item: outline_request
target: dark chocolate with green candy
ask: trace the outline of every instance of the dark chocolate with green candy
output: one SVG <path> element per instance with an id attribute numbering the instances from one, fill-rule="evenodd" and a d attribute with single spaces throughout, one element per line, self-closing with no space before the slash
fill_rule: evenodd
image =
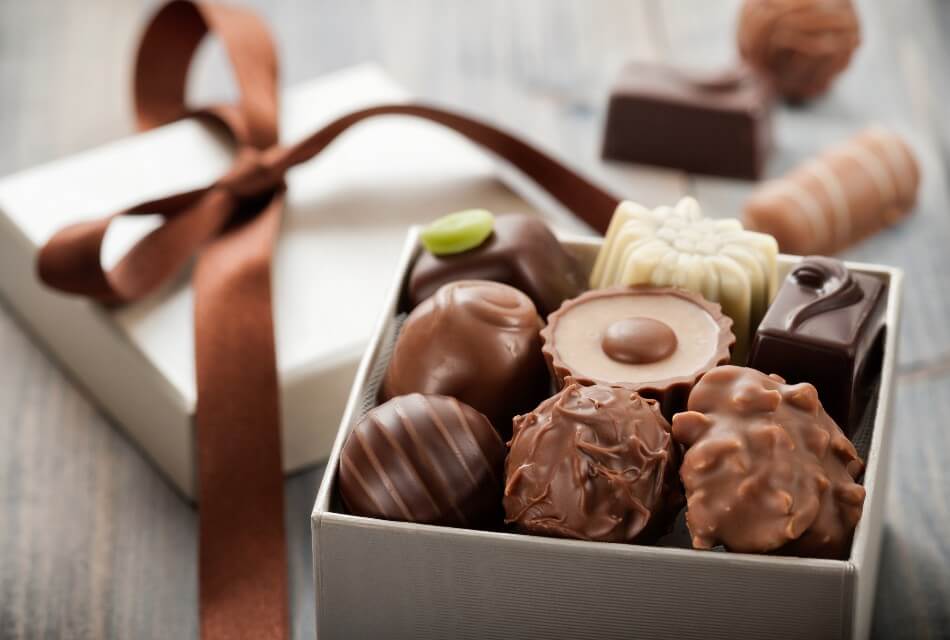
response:
<path id="1" fill-rule="evenodd" d="M 579 295 L 584 287 L 584 277 L 574 259 L 570 256 L 544 222 L 537 217 L 521 214 L 506 214 L 495 217 L 493 231 L 483 243 L 476 247 L 459 253 L 438 256 L 423 250 L 412 271 L 409 282 L 409 301 L 413 308 L 445 284 L 460 280 L 486 280 L 508 284 L 529 295 L 543 317 L 557 309 L 564 300 Z"/>

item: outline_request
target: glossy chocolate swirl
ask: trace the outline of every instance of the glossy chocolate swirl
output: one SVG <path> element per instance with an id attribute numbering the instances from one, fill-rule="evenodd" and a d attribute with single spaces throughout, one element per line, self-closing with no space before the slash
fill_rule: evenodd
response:
<path id="1" fill-rule="evenodd" d="M 741 55 L 751 65 L 770 77 L 778 91 L 788 99 L 801 100 L 814 97 L 827 91 L 835 77 L 847 67 L 854 51 L 860 43 L 860 25 L 851 0 L 745 0 L 740 14 L 737 37 Z"/>
<path id="2" fill-rule="evenodd" d="M 505 447 L 486 417 L 454 398 L 434 395 L 411 394 L 394 398 L 367 413 L 348 436 L 340 457 L 339 484 L 341 496 L 348 510 L 356 515 L 412 522 L 475 527 L 500 524 L 500 501 Z"/>
<path id="3" fill-rule="evenodd" d="M 801 263 L 792 270 L 791 276 L 799 285 L 813 289 L 817 292 L 817 298 L 801 306 L 788 316 L 787 330 L 794 330 L 808 319 L 824 313 L 856 304 L 862 300 L 864 294 L 862 289 L 852 276 L 850 272 L 841 261 L 820 256 L 811 256 L 803 259 Z"/>
<path id="4" fill-rule="evenodd" d="M 723 366 L 706 373 L 689 397 L 689 411 L 674 415 L 672 431 L 675 441 L 687 447 L 680 473 L 687 495 L 687 522 L 695 548 L 706 549 L 722 544 L 732 551 L 757 553 L 776 552 L 794 555 L 836 558 L 846 557 L 855 526 L 861 515 L 866 490 L 854 481 L 864 469 L 853 445 L 823 409 L 814 386 L 806 383 L 789 385 L 776 375 L 769 376 L 750 368 Z"/>
<path id="5" fill-rule="evenodd" d="M 522 531 L 542 535 L 612 542 L 641 542 L 661 532 L 683 501 L 676 477 L 676 455 L 667 422 L 660 413 L 655 401 L 645 399 L 629 389 L 604 385 L 585 386 L 570 384 L 557 395 L 546 400 L 531 413 L 517 418 L 506 464 L 506 483 L 504 497 L 506 520 Z"/>
<path id="6" fill-rule="evenodd" d="M 489 281 L 457 281 L 443 286 L 410 313 L 397 340 L 382 386 L 381 397 L 385 399 L 413 392 L 453 396 L 485 414 L 503 435 L 510 433 L 512 417 L 534 407 L 548 392 L 550 381 L 542 354 L 539 332 L 543 324 L 532 302 L 525 294 L 510 286 Z"/>

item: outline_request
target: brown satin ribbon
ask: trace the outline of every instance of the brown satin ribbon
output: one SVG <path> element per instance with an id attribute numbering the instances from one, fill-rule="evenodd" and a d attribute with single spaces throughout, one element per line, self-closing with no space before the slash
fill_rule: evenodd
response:
<path id="1" fill-rule="evenodd" d="M 285 638 L 288 630 L 287 556 L 284 531 L 279 401 L 271 302 L 271 259 L 285 198 L 285 171 L 315 156 L 350 126 L 377 115 L 405 115 L 424 119 L 449 127 L 515 166 L 576 215 L 603 233 L 618 200 L 536 148 L 494 127 L 445 110 L 418 104 L 384 105 L 348 113 L 292 146 L 278 145 L 277 58 L 267 29 L 253 12 L 223 5 L 175 0 L 160 8 L 144 32 L 136 62 L 134 86 L 138 125 L 143 131 L 187 116 L 202 116 L 219 122 L 232 137 L 238 149 L 231 171 L 208 187 L 147 202 L 102 219 L 69 226 L 53 236 L 38 254 L 37 273 L 48 286 L 110 304 L 130 302 L 148 295 L 198 256 L 193 273 L 197 397 L 196 428 L 200 539 L 199 568 L 201 634 L 205 639 Z M 235 71 L 240 95 L 238 102 L 193 110 L 185 106 L 185 80 L 196 48 L 209 31 L 221 39 Z M 165 223 L 142 239 L 108 272 L 99 257 L 105 232 L 114 216 L 153 214 L 163 215 Z"/>

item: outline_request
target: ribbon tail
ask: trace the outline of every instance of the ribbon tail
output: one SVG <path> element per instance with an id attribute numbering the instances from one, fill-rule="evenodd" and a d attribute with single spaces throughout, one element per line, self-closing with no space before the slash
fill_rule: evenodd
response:
<path id="1" fill-rule="evenodd" d="M 199 574 L 202 638 L 285 638 L 288 626 L 287 556 L 284 523 L 279 396 L 271 299 L 271 259 L 284 201 L 284 190 L 277 191 L 260 214 L 244 224 L 227 230 L 201 253 L 194 273 L 197 392 L 197 458 L 200 531 Z"/>

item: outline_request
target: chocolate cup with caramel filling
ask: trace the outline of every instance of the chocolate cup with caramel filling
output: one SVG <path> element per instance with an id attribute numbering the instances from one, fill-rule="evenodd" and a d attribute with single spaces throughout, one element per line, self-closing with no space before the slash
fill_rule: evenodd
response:
<path id="1" fill-rule="evenodd" d="M 685 407 L 689 392 L 703 374 L 715 367 L 729 362 L 730 349 L 735 342 L 731 319 L 723 314 L 719 306 L 692 292 L 677 288 L 636 286 L 589 291 L 566 302 L 548 317 L 548 324 L 541 332 L 544 356 L 559 388 L 569 379 L 584 385 L 599 384 L 623 385 L 637 391 L 640 395 L 657 400 L 666 418 Z"/>

